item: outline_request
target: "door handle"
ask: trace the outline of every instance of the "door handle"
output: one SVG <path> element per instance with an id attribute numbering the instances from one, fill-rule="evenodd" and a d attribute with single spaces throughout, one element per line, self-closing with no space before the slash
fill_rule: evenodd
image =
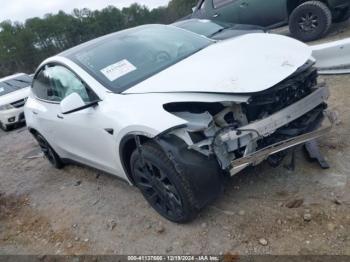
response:
<path id="1" fill-rule="evenodd" d="M 220 14 L 215 14 L 211 17 L 216 18 L 220 16 Z"/>
<path id="2" fill-rule="evenodd" d="M 35 115 L 38 115 L 38 112 L 34 111 L 31 112 Z"/>
<path id="3" fill-rule="evenodd" d="M 64 118 L 62 115 L 58 114 L 57 113 L 57 118 L 61 119 L 65 119 Z"/>

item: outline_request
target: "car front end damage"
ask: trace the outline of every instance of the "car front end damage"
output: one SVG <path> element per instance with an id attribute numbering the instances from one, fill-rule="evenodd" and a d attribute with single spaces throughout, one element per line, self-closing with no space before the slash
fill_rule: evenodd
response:
<path id="1" fill-rule="evenodd" d="M 191 164 L 204 167 L 203 174 L 207 162 L 210 167 L 214 158 L 220 169 L 229 172 L 233 176 L 246 167 L 257 165 L 267 159 L 273 166 L 277 166 L 283 158 L 287 149 L 306 143 L 322 136 L 330 131 L 335 120 L 334 114 L 327 110 L 327 100 L 329 96 L 329 91 L 325 84 L 317 84 L 317 70 L 312 66 L 312 62 L 308 62 L 290 77 L 270 89 L 261 92 L 250 94 L 246 103 L 241 102 L 203 103 L 172 103 L 164 105 L 165 110 L 187 121 L 187 125 L 170 131 L 158 137 L 159 141 L 163 141 L 170 136 L 174 136 L 186 143 L 186 150 L 197 153 L 202 156 L 201 163 L 195 163 L 194 159 Z M 168 146 L 163 143 L 163 148 Z"/>

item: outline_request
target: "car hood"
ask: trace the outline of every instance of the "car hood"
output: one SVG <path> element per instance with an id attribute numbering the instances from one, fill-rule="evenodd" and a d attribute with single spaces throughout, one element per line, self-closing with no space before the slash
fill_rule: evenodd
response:
<path id="1" fill-rule="evenodd" d="M 191 92 L 248 94 L 263 91 L 272 87 L 288 77 L 307 62 L 311 57 L 312 51 L 308 46 L 298 41 L 291 38 L 279 35 L 260 33 L 254 33 L 216 43 L 202 50 L 140 83 L 123 92 L 126 94 L 163 92 Z"/>
<path id="2" fill-rule="evenodd" d="M 0 106 L 12 103 L 28 97 L 30 92 L 30 87 L 27 87 L 7 94 L 2 96 L 0 96 Z"/>

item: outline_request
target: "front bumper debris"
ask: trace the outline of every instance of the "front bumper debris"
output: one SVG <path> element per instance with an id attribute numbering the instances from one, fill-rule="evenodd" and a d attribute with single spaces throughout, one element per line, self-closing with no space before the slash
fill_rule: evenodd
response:
<path id="1" fill-rule="evenodd" d="M 220 136 L 221 141 L 231 146 L 232 149 L 246 147 L 245 152 L 242 157 L 236 158 L 228 163 L 231 175 L 233 175 L 239 172 L 248 166 L 253 165 L 257 165 L 265 160 L 270 156 L 287 149 L 307 142 L 313 140 L 326 134 L 331 130 L 336 117 L 331 112 L 325 111 L 325 113 L 331 124 L 326 127 L 320 123 L 321 127 L 314 131 L 310 132 L 310 131 L 315 129 L 306 130 L 303 134 L 297 134 L 291 138 L 287 138 L 259 149 L 256 149 L 256 143 L 275 134 L 277 130 L 299 119 L 315 109 L 325 104 L 329 97 L 329 89 L 323 84 L 321 84 L 310 94 L 297 102 L 263 119 L 251 123 L 238 129 L 226 132 Z"/>
<path id="2" fill-rule="evenodd" d="M 323 83 L 312 93 L 299 101 L 270 116 L 258 121 L 252 123 L 248 125 L 241 127 L 235 131 L 228 132 L 221 136 L 221 141 L 224 142 L 231 140 L 239 139 L 241 140 L 240 145 L 245 147 L 251 140 L 256 139 L 263 137 L 266 137 L 276 132 L 276 130 L 290 123 L 306 114 L 328 100 L 330 94 L 328 89 Z M 241 131 L 237 135 L 237 130 Z"/>
<path id="3" fill-rule="evenodd" d="M 253 153 L 249 154 L 242 158 L 238 159 L 232 161 L 232 165 L 231 174 L 233 175 L 248 166 L 253 165 L 253 166 L 258 164 L 265 160 L 270 156 L 277 153 L 293 147 L 307 142 L 318 138 L 328 133 L 332 130 L 333 126 L 336 121 L 336 117 L 334 113 L 329 111 L 325 111 L 325 114 L 330 123 L 326 126 L 323 125 L 322 127 L 315 131 L 311 132 L 289 139 L 276 143 L 265 148 L 259 150 Z"/>

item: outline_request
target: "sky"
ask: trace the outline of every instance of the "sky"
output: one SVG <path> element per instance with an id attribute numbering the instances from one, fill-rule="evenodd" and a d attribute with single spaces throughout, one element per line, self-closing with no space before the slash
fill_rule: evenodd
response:
<path id="1" fill-rule="evenodd" d="M 17 21 L 24 22 L 27 18 L 38 17 L 42 17 L 48 13 L 56 13 L 60 10 L 70 13 L 75 8 L 88 8 L 92 10 L 101 9 L 109 5 L 113 5 L 119 8 L 125 7 L 135 2 L 152 8 L 168 4 L 169 0 L 0 0 L 0 21 L 7 20 Z"/>

